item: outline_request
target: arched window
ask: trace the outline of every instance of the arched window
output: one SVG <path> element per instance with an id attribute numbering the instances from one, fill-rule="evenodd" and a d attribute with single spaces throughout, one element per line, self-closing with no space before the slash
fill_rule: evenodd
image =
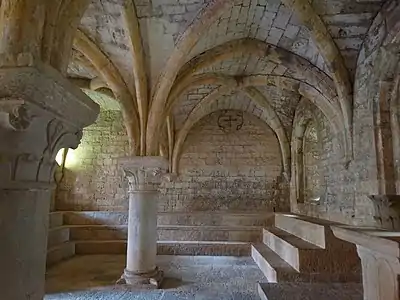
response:
<path id="1" fill-rule="evenodd" d="M 304 169 L 303 174 L 304 193 L 303 194 L 304 198 L 304 202 L 314 203 L 319 202 L 321 197 L 323 193 L 323 189 L 322 162 L 322 144 L 319 131 L 316 122 L 312 119 L 307 125 L 304 135 L 303 140 L 303 165 Z"/>

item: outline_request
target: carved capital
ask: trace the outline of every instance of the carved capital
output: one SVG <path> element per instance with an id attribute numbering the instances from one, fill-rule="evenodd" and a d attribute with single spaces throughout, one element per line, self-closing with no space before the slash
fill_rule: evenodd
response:
<path id="1" fill-rule="evenodd" d="M 157 191 L 162 181 L 163 177 L 167 174 L 168 170 L 168 162 L 165 158 L 161 157 L 151 157 L 145 156 L 143 157 L 135 157 L 121 158 L 120 163 L 122 166 L 125 175 L 128 180 L 129 184 L 129 192 L 153 191 Z"/>
<path id="2" fill-rule="evenodd" d="M 29 126 L 34 116 L 32 114 L 29 110 L 28 106 L 24 100 L 20 98 L 2 97 L 4 98 L 0 98 L 0 126 L 7 129 L 16 130 L 26 130 Z"/>
<path id="3" fill-rule="evenodd" d="M 48 188 L 53 180 L 53 175 L 56 164 L 55 157 L 60 148 L 77 148 L 82 137 L 82 129 L 95 121 L 100 108 L 86 96 L 53 69 L 45 66 L 37 67 L 0 69 L 1 86 L 0 93 L 0 150 L 0 189 L 15 189 Z"/>
<path id="4" fill-rule="evenodd" d="M 400 230 L 400 195 L 370 195 L 369 198 L 373 203 L 375 212 L 374 218 L 383 228 L 387 229 L 391 229 Z"/>

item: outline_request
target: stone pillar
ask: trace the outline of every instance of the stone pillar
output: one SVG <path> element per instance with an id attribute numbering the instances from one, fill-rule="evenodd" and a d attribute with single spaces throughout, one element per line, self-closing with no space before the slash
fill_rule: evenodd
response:
<path id="1" fill-rule="evenodd" d="M 82 135 L 82 128 L 94 122 L 99 112 L 98 106 L 57 72 L 49 67 L 37 65 L 33 67 L 0 69 L 1 86 L 0 99 L 0 294 L 2 299 L 23 300 L 42 300 L 44 296 L 48 219 L 51 194 L 54 188 L 53 175 L 55 168 L 55 157 L 59 149 L 66 147 L 77 148 Z"/>
<path id="2" fill-rule="evenodd" d="M 119 283 L 123 283 L 137 287 L 150 286 L 159 287 L 163 277 L 163 272 L 156 267 L 157 241 L 157 205 L 159 194 L 158 189 L 161 183 L 162 177 L 168 170 L 168 162 L 165 158 L 159 157 L 131 157 L 120 160 L 123 169 L 129 183 L 129 210 L 128 233 L 127 262 L 123 275 Z"/>
<path id="3" fill-rule="evenodd" d="M 400 274 L 400 246 L 399 242 L 391 239 L 395 235 L 391 235 L 392 232 L 383 231 L 379 230 L 366 232 L 357 228 L 349 229 L 352 227 L 331 226 L 333 234 L 338 238 L 356 245 L 358 254 L 361 260 L 364 296 L 364 300 L 396 300 L 400 299 L 398 278 Z"/>
<path id="4" fill-rule="evenodd" d="M 364 247 L 360 245 L 357 245 L 357 251 L 362 263 L 362 273 L 364 293 L 364 300 L 399 300 L 399 288 L 398 277 L 400 273 L 400 265 L 398 257 L 394 255 L 393 256 Z"/>

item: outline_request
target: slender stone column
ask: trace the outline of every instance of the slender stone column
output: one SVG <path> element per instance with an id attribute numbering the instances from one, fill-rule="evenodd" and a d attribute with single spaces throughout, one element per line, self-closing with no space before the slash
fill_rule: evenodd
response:
<path id="1" fill-rule="evenodd" d="M 131 157 L 120 160 L 124 171 L 129 183 L 129 214 L 128 235 L 127 264 L 120 282 L 139 287 L 151 285 L 158 288 L 160 286 L 163 276 L 163 272 L 157 268 L 156 264 L 157 244 L 157 205 L 159 193 L 158 190 L 163 175 L 167 173 L 168 167 L 168 162 L 165 158 L 159 157 Z"/>
<path id="2" fill-rule="evenodd" d="M 66 147 L 77 148 L 82 135 L 82 128 L 94 122 L 99 110 L 98 106 L 54 70 L 43 66 L 35 67 L 0 69 L 1 86 L 0 107 L 0 289 L 1 299 L 24 300 L 42 300 L 44 295 L 48 218 L 51 194 L 54 187 L 53 180 L 53 172 L 55 168 L 55 157 L 59 149 Z"/>

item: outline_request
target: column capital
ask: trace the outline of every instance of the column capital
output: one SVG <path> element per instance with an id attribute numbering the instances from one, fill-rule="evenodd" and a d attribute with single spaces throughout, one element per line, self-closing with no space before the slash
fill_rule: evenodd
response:
<path id="1" fill-rule="evenodd" d="M 158 156 L 136 156 L 132 157 L 119 158 L 119 161 L 121 165 L 125 175 L 128 180 L 129 184 L 129 192 L 152 191 L 157 191 L 162 180 L 163 176 L 167 174 L 169 165 L 168 160 L 162 157 Z"/>
<path id="2" fill-rule="evenodd" d="M 0 189 L 47 189 L 53 180 L 53 172 L 56 165 L 55 156 L 60 148 L 75 148 L 79 145 L 82 135 L 82 129 L 95 121 L 99 112 L 99 106 L 55 70 L 48 66 L 42 65 L 35 65 L 35 67 L 27 67 L 0 69 L 0 140 L 5 141 L 0 144 Z"/>
<path id="3" fill-rule="evenodd" d="M 373 202 L 375 213 L 374 219 L 384 228 L 387 229 L 396 230 L 400 230 L 400 195 L 387 195 L 371 195 L 367 197 Z"/>

